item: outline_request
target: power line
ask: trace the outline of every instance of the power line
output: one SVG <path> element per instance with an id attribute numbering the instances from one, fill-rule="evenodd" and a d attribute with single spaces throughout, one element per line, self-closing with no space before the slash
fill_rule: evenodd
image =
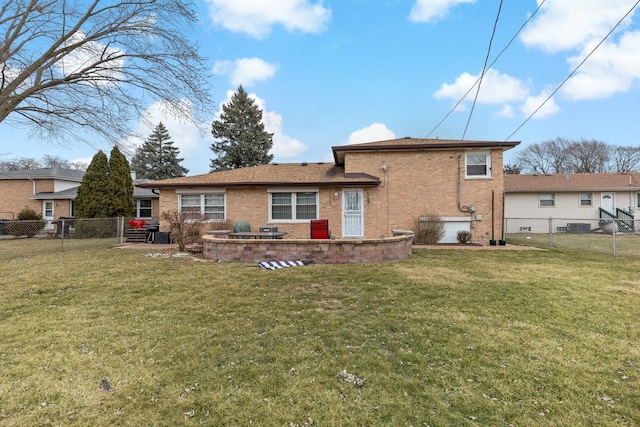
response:
<path id="1" fill-rule="evenodd" d="M 445 116 L 427 135 L 426 138 L 429 138 L 435 131 L 456 109 L 460 105 L 473 89 L 480 81 L 488 70 L 492 68 L 505 51 L 506 51 L 528 23 L 529 23 L 538 12 L 546 0 L 542 0 L 536 9 L 522 25 L 510 40 L 507 44 L 499 53 L 493 61 L 487 68 L 478 78 L 475 82 L 456 104 L 452 108 Z"/>
<path id="2" fill-rule="evenodd" d="M 577 71 L 590 57 L 610 36 L 617 28 L 633 11 L 640 3 L 640 0 L 638 0 L 630 9 L 606 35 L 572 71 L 560 84 L 542 103 L 542 104 L 525 119 L 523 123 L 516 128 L 504 141 L 507 141 L 515 134 L 538 112 L 559 90 Z"/>
<path id="3" fill-rule="evenodd" d="M 503 0 L 500 0 L 500 2 L 496 18 L 494 22 L 493 30 L 490 39 L 484 64 L 483 69 L 478 82 L 477 89 L 466 124 L 464 130 L 461 140 L 464 140 L 467 131 L 476 105 L 480 90 L 484 74 L 485 74 L 487 69 L 487 65 L 489 58 L 493 41 L 498 23 L 502 8 Z"/>

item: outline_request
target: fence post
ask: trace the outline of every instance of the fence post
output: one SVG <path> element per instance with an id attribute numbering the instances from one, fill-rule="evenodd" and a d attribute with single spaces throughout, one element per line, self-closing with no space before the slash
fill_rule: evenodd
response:
<path id="1" fill-rule="evenodd" d="M 618 222 L 614 220 L 611 225 L 612 231 L 612 256 L 616 257 L 616 237 L 618 226 Z"/>
<path id="2" fill-rule="evenodd" d="M 551 216 L 549 218 L 549 247 L 553 247 L 553 232 L 552 234 L 553 220 Z"/>
<path id="3" fill-rule="evenodd" d="M 118 217 L 117 220 L 117 238 L 118 244 L 122 244 L 124 241 L 124 217 Z"/>
<path id="4" fill-rule="evenodd" d="M 59 218 L 60 229 L 58 229 L 58 233 L 61 237 L 61 252 L 64 253 L 64 238 L 65 222 L 65 218 L 61 218 L 60 220 Z"/>

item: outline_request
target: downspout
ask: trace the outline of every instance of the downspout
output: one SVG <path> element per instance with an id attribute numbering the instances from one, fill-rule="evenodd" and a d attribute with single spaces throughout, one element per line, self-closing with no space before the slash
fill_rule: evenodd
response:
<path id="1" fill-rule="evenodd" d="M 491 239 L 495 241 L 495 192 L 496 191 L 492 190 L 491 207 Z"/>

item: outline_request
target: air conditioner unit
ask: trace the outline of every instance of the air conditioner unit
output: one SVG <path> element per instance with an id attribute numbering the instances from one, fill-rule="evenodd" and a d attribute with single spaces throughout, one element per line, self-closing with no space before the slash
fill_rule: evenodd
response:
<path id="1" fill-rule="evenodd" d="M 590 233 L 591 231 L 591 225 L 588 223 L 568 223 L 567 226 L 567 232 L 572 233 Z"/>

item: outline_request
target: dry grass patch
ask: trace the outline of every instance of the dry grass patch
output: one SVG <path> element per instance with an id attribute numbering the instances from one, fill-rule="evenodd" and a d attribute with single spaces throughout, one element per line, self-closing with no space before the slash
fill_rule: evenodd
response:
<path id="1" fill-rule="evenodd" d="M 633 278 L 640 267 L 638 259 L 608 259 L 565 251 L 536 252 L 420 250 L 403 262 L 362 265 L 315 265 L 265 272 L 253 265 L 197 262 L 191 258 L 149 257 L 140 251 L 94 250 L 0 263 L 0 364 L 0 425 L 380 425 L 580 425 L 607 426 L 640 424 L 640 401 L 636 390 L 640 379 L 639 298 Z M 105 391 L 101 382 L 105 377 L 114 391 Z"/>

